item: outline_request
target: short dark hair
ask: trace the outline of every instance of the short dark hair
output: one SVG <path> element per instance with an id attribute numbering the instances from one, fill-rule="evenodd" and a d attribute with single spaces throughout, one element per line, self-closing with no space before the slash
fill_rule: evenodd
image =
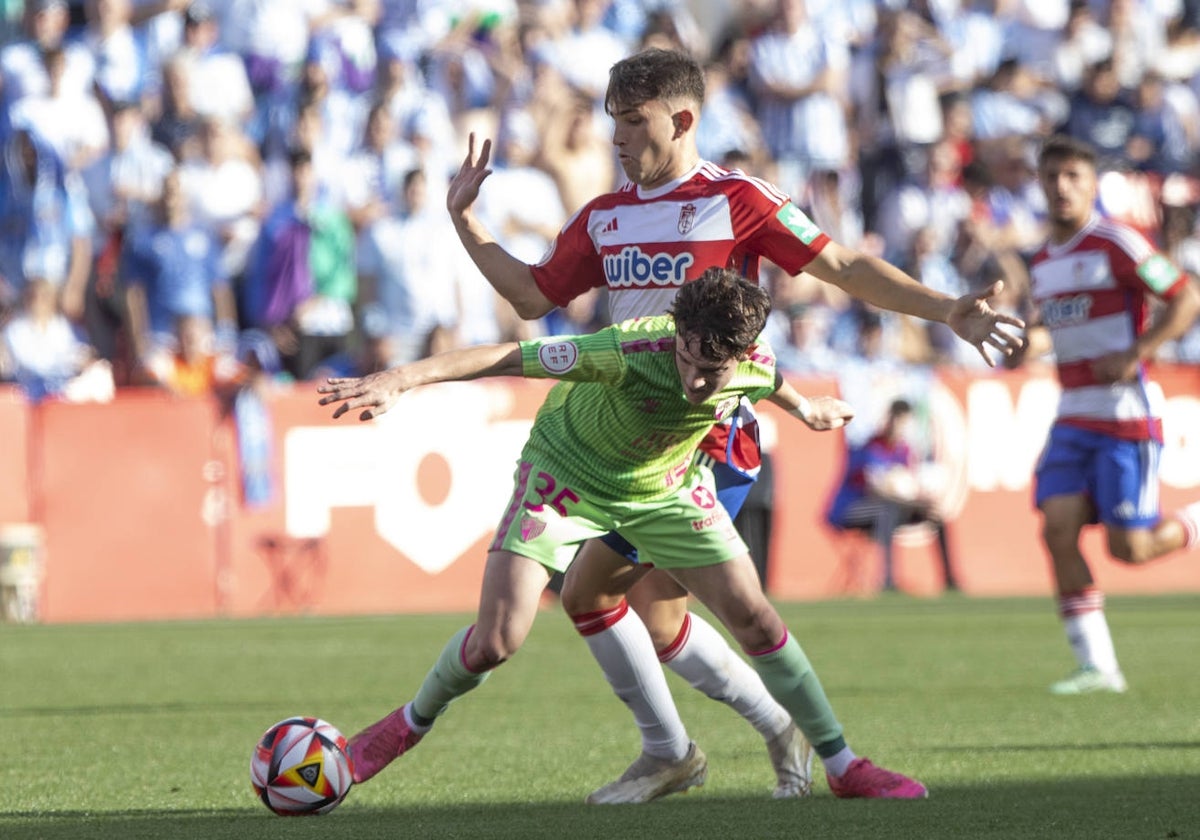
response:
<path id="1" fill-rule="evenodd" d="M 312 165 L 312 154 L 308 149 L 298 146 L 294 146 L 289 149 L 287 155 L 289 167 L 294 170 L 297 166 L 308 165 Z"/>
<path id="2" fill-rule="evenodd" d="M 1065 135 L 1055 135 L 1048 138 L 1043 142 L 1038 159 L 1038 168 L 1042 168 L 1048 161 L 1073 160 L 1080 160 L 1095 168 L 1097 156 L 1095 149 L 1084 141 Z"/>
<path id="3" fill-rule="evenodd" d="M 911 403 L 906 398 L 897 398 L 890 403 L 888 411 L 888 417 L 895 418 L 912 414 L 914 409 Z"/>
<path id="4" fill-rule="evenodd" d="M 610 68 L 610 75 L 605 97 L 605 108 L 611 114 L 617 106 L 637 106 L 649 101 L 685 98 L 693 100 L 699 105 L 703 105 L 705 94 L 705 82 L 703 70 L 695 59 L 683 52 L 653 48 L 642 51 L 617 62 Z"/>
<path id="5" fill-rule="evenodd" d="M 767 292 L 730 268 L 708 268 L 698 279 L 684 284 L 677 294 L 670 312 L 675 317 L 677 333 L 699 341 L 698 354 L 708 359 L 722 362 L 742 355 L 755 341 L 764 328 L 772 304 Z"/>

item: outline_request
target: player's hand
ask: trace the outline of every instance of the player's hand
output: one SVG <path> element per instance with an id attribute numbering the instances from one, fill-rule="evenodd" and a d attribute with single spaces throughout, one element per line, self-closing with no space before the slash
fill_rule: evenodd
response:
<path id="1" fill-rule="evenodd" d="M 855 411 L 848 402 L 829 396 L 808 397 L 809 408 L 803 420 L 811 429 L 818 431 L 825 431 L 843 427 L 853 418 Z"/>
<path id="2" fill-rule="evenodd" d="M 1135 380 L 1139 370 L 1139 359 L 1135 351 L 1128 350 L 1108 354 L 1094 360 L 1092 364 L 1093 374 L 1098 382 L 1105 383 L 1112 383 Z"/>
<path id="3" fill-rule="evenodd" d="M 477 198 L 481 184 L 493 171 L 487 167 L 490 159 L 491 139 L 484 139 L 478 159 L 475 158 L 475 133 L 471 132 L 468 139 L 468 152 L 460 168 L 449 184 L 446 201 L 448 210 L 453 218 L 457 218 L 464 214 Z"/>
<path id="4" fill-rule="evenodd" d="M 363 409 L 358 418 L 363 421 L 370 420 L 387 412 L 408 388 L 403 383 L 401 368 L 369 374 L 359 378 L 331 378 L 317 388 L 318 393 L 323 394 L 319 401 L 320 406 L 343 402 L 334 412 L 333 417 L 338 418 L 352 410 Z"/>
<path id="5" fill-rule="evenodd" d="M 989 305 L 988 299 L 1000 293 L 1003 288 L 1003 281 L 997 281 L 981 292 L 964 295 L 956 300 L 947 319 L 947 324 L 962 338 L 975 347 L 989 366 L 996 365 L 987 348 L 994 348 L 1004 356 L 1009 356 L 1023 345 L 1023 337 L 1000 327 L 1005 324 L 1022 330 L 1025 325 L 1022 319 L 998 312 Z"/>

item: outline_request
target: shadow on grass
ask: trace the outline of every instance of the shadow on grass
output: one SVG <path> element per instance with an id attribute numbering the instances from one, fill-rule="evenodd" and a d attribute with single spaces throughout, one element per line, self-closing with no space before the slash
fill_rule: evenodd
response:
<path id="1" fill-rule="evenodd" d="M 1055 753 L 1083 751 L 1094 752 L 1149 749 L 1150 750 L 1200 750 L 1200 741 L 1123 741 L 1118 742 L 1084 743 L 1064 743 L 1052 744 L 1042 743 L 1008 744 L 922 746 L 921 752 L 966 753 L 1047 752 Z M 1197 801 L 1200 808 L 1200 796 Z"/>
<path id="2" fill-rule="evenodd" d="M 593 807 L 580 804 L 509 802 L 418 807 L 357 807 L 352 798 L 335 813 L 321 818 L 284 819 L 250 809 L 115 812 L 0 813 L 0 836 L 8 840 L 88 840 L 94 838 L 197 840 L 252 840 L 260 838 L 372 840 L 378 838 L 533 840 L 579 840 L 625 838 L 711 840 L 767 840 L 771 838 L 883 838 L 890 840 L 957 838 L 1062 838 L 1176 840 L 1200 838 L 1200 776 L 1178 775 L 1140 778 L 1066 779 L 1050 782 L 936 787 L 930 800 L 919 802 L 837 801 L 823 788 L 807 801 L 772 801 L 756 797 L 718 798 L 699 792 L 644 806 Z"/>
<path id="3" fill-rule="evenodd" d="M 226 702 L 203 701 L 199 702 L 182 701 L 172 702 L 140 703 L 136 702 L 65 706 L 46 706 L 0 707 L 0 719 L 28 717 L 35 718 L 105 716 L 139 714 L 173 714 L 203 712 L 220 712 L 243 713 L 260 709 L 276 709 L 279 703 L 264 701 L 256 703 L 243 700 L 231 700 Z"/>

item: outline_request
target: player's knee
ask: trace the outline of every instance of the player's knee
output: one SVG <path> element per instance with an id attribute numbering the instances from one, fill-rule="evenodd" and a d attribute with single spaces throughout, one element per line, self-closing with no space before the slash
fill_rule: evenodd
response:
<path id="1" fill-rule="evenodd" d="M 1042 539 L 1052 555 L 1058 552 L 1071 551 L 1077 545 L 1079 530 L 1071 523 L 1061 522 L 1048 517 L 1043 520 L 1042 531 Z"/>
<path id="2" fill-rule="evenodd" d="M 732 616 L 727 620 L 727 628 L 745 651 L 762 651 L 777 645 L 783 636 L 784 628 L 781 618 L 768 604 L 765 608 L 758 608 L 740 615 Z"/>
<path id="3" fill-rule="evenodd" d="M 1140 565 L 1148 562 L 1156 557 L 1153 545 L 1147 540 L 1133 538 L 1121 533 L 1110 533 L 1108 540 L 1108 549 L 1111 556 L 1118 561 L 1132 565 Z"/>
<path id="4" fill-rule="evenodd" d="M 560 601 L 565 612 L 572 617 L 614 609 L 620 605 L 624 596 L 620 594 L 600 592 L 588 587 L 583 586 L 574 581 L 568 575 L 560 595 Z"/>
<path id="5" fill-rule="evenodd" d="M 476 672 L 487 671 L 495 668 L 507 661 L 520 647 L 519 641 L 500 633 L 481 634 L 477 632 L 472 634 L 463 655 L 467 667 Z"/>

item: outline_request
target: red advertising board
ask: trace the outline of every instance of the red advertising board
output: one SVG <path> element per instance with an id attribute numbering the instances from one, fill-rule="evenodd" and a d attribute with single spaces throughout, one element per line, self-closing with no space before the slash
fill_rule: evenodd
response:
<path id="1" fill-rule="evenodd" d="M 32 408 L 0 392 L 0 432 L 6 440 L 0 522 L 31 520 L 44 526 L 47 570 L 41 615 L 48 622 L 312 613 L 335 614 L 470 610 L 476 603 L 487 542 L 508 498 L 515 459 L 549 384 L 514 380 L 444 384 L 411 392 L 387 416 L 365 424 L 349 416 L 333 421 L 308 384 L 269 395 L 271 492 L 266 503 L 248 504 L 241 494 L 237 426 L 210 401 L 177 399 L 151 392 L 123 391 L 109 405 L 46 404 Z M 939 372 L 922 398 L 926 401 L 959 581 L 971 595 L 1050 594 L 1048 566 L 1037 538 L 1039 519 L 1031 504 L 1031 473 L 1056 403 L 1057 388 L 1048 372 L 975 374 Z M 842 432 L 815 433 L 769 406 L 761 412 L 775 464 L 774 525 L 769 567 L 769 592 L 779 599 L 814 599 L 870 593 L 877 577 L 877 559 L 868 547 L 832 536 L 820 518 L 842 464 Z M 1154 372 L 1165 393 L 1167 444 L 1162 461 L 1162 508 L 1167 512 L 1200 496 L 1200 368 L 1170 367 Z M 1087 536 L 1086 548 L 1102 586 L 1110 592 L 1200 591 L 1200 564 L 1177 556 L 1134 570 L 1105 559 L 1099 531 Z M 916 596 L 941 591 L 940 571 L 926 537 L 918 531 L 904 536 L 897 561 L 898 584 Z M 832 381 L 796 382 L 807 393 L 834 392 Z"/>

